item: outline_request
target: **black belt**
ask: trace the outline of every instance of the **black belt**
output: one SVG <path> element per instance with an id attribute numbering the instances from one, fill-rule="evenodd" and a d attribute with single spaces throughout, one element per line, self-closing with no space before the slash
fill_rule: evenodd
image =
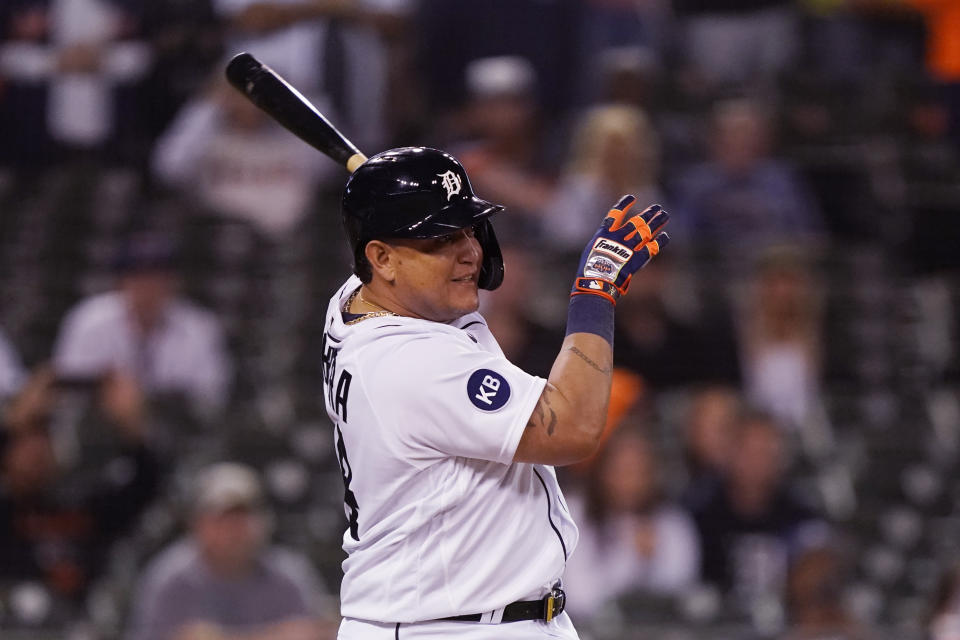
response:
<path id="1" fill-rule="evenodd" d="M 547 596 L 539 600 L 527 601 L 518 601 L 507 605 L 504 609 L 501 622 L 505 623 L 529 620 L 540 620 L 548 622 L 561 614 L 565 607 L 565 592 L 556 586 Z M 483 614 L 468 614 L 464 615 L 454 616 L 439 619 L 445 621 L 472 622 L 478 622 L 482 620 Z"/>

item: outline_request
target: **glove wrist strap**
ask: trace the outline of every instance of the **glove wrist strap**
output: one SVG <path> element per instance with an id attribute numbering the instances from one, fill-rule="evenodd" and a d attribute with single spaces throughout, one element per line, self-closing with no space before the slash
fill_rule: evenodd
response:
<path id="1" fill-rule="evenodd" d="M 598 295 L 607 299 L 615 305 L 624 291 L 611 282 L 596 278 L 581 277 L 576 279 L 571 295 L 586 294 Z"/>
<path id="2" fill-rule="evenodd" d="M 614 297 L 608 294 L 591 291 L 580 291 L 579 288 L 571 294 L 568 312 L 566 335 L 577 333 L 592 333 L 605 339 L 612 347 L 614 335 Z"/>

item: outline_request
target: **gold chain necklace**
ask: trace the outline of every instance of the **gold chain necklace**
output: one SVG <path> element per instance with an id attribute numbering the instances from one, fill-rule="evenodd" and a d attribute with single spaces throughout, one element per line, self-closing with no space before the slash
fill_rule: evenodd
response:
<path id="1" fill-rule="evenodd" d="M 380 310 L 372 313 L 380 313 L 392 315 L 398 315 L 393 312 L 385 308 L 378 304 L 369 301 L 364 298 L 362 291 L 363 287 L 362 286 L 357 290 L 359 301 L 363 304 L 368 305 Z"/>
<path id="2" fill-rule="evenodd" d="M 349 310 L 354 300 L 358 298 L 361 303 L 380 309 L 380 311 L 375 311 L 363 313 L 359 317 L 347 322 L 346 325 L 352 325 L 366 319 L 387 316 L 397 316 L 398 314 L 388 310 L 378 304 L 367 301 L 362 294 L 362 287 L 360 287 L 348 298 L 346 306 L 347 310 Z"/>

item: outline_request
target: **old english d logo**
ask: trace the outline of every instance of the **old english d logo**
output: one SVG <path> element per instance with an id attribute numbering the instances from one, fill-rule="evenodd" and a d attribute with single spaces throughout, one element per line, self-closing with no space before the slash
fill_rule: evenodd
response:
<path id="1" fill-rule="evenodd" d="M 441 184 L 445 190 L 447 195 L 447 200 L 449 201 L 453 195 L 460 193 L 462 186 L 462 181 L 460 177 L 450 169 L 445 172 L 437 175 L 441 180 Z"/>

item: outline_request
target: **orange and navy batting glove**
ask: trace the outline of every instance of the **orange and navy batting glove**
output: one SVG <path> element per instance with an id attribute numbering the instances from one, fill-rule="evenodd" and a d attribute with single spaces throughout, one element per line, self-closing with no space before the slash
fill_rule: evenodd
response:
<path id="1" fill-rule="evenodd" d="M 614 323 L 614 308 L 618 298 L 626 292 L 633 274 L 645 265 L 663 249 L 669 241 L 669 237 L 661 230 L 669 220 L 669 214 L 658 205 L 654 205 L 639 214 L 631 215 L 630 210 L 635 202 L 634 196 L 626 195 L 608 213 L 597 232 L 583 252 L 571 293 L 566 331 L 567 335 L 584 332 L 598 335 L 613 345 Z"/>
<path id="2" fill-rule="evenodd" d="M 609 212 L 591 241 L 582 254 L 578 274 L 571 292 L 572 296 L 584 294 L 598 295 L 606 298 L 615 304 L 619 297 L 626 292 L 633 274 L 647 264 L 669 241 L 669 236 L 661 230 L 669 221 L 669 214 L 658 205 L 652 205 L 640 214 L 631 215 L 630 211 L 636 200 L 634 196 L 628 195 L 622 198 Z"/>

